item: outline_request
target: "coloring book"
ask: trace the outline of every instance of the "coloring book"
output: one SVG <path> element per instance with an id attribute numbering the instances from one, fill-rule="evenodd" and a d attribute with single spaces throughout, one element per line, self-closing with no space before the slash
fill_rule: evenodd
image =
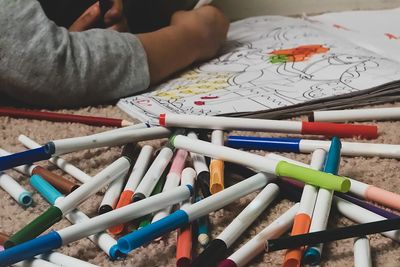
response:
<path id="1" fill-rule="evenodd" d="M 263 118 L 282 118 L 306 113 L 316 109 L 342 108 L 397 100 L 399 94 L 398 85 L 400 78 L 400 30 L 396 31 L 394 25 L 400 25 L 400 9 L 387 11 L 362 11 L 357 21 L 357 11 L 302 18 L 294 18 L 278 16 L 269 16 L 253 17 L 232 23 L 228 35 L 228 41 L 217 58 L 195 66 L 177 75 L 166 82 L 153 88 L 146 93 L 119 100 L 118 106 L 132 116 L 140 120 L 156 124 L 159 113 L 171 113 L 205 115 L 245 116 Z M 398 17 L 392 16 L 395 21 L 383 22 L 380 28 L 375 22 L 384 17 L 386 12 L 396 13 Z M 368 24 L 374 23 L 374 31 L 368 32 Z"/>

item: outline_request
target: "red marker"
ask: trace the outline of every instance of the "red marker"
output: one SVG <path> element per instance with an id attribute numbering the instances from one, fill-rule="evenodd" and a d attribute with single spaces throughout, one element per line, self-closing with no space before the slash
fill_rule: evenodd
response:
<path id="1" fill-rule="evenodd" d="M 170 113 L 168 114 L 160 114 L 159 119 L 159 123 L 161 126 L 203 129 L 226 130 L 258 131 L 265 132 L 296 133 L 298 134 L 311 135 L 336 136 L 341 137 L 354 137 L 358 136 L 363 138 L 374 139 L 378 137 L 377 126 L 354 124 L 345 124 L 318 122 L 311 122 L 275 120 L 227 117 L 217 116 L 208 116 L 186 115 L 174 114 Z"/>
<path id="2" fill-rule="evenodd" d="M 133 125 L 133 123 L 129 121 L 120 119 L 99 117 L 88 116 L 68 114 L 49 112 L 32 110 L 20 109 L 4 107 L 0 107 L 0 116 L 7 116 L 15 118 L 34 119 L 40 120 L 44 120 L 58 122 L 64 122 L 79 123 L 96 126 L 122 127 Z"/>

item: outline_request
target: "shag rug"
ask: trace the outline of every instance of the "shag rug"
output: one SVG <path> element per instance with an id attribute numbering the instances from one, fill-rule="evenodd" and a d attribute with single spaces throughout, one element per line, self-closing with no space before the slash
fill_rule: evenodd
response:
<path id="1" fill-rule="evenodd" d="M 124 261 L 110 261 L 105 253 L 96 247 L 91 241 L 86 238 L 63 247 L 58 251 L 100 266 L 134 266 L 138 267 L 161 266 L 175 266 L 176 236 L 176 230 L 159 241 L 133 251 Z M 40 143 L 44 143 L 50 140 L 87 135 L 108 130 L 111 128 L 89 126 L 73 123 L 57 123 L 37 120 L 15 119 L 0 116 L 0 147 L 13 152 L 21 151 L 25 148 L 18 142 L 17 137 L 21 134 L 27 135 Z M 400 174 L 400 166 L 397 159 L 380 158 L 348 157 L 343 156 L 341 160 L 339 174 L 363 181 L 400 194 L 399 178 Z M 6 171 L 33 194 L 34 205 L 28 208 L 24 208 L 19 205 L 4 191 L 0 188 L 0 231 L 10 235 L 20 229 L 48 208 L 49 204 L 31 187 L 27 177 L 13 171 Z M 68 161 L 89 174 L 93 176 L 119 157 L 122 147 L 108 147 L 82 151 L 62 156 Z M 372 259 L 374 266 L 400 266 L 400 245 L 388 238 L 376 234 L 370 236 Z M 271 204 L 234 244 L 229 251 L 233 252 L 239 248 L 295 203 L 282 198 Z M 323 260 L 321 266 L 351 266 L 353 262 L 353 239 L 339 241 L 325 244 L 323 251 Z M 253 193 L 217 211 L 210 214 L 212 238 L 215 238 L 240 212 L 257 194 Z M 368 122 L 364 124 L 376 124 L 379 128 L 379 136 L 378 140 L 364 141 L 377 143 L 400 144 L 400 122 L 392 121 L 384 122 Z M 114 106 L 107 106 L 89 107 L 73 110 L 58 110 L 60 112 L 130 119 L 127 115 Z M 282 266 L 284 250 L 267 254 L 263 254 L 252 260 L 249 266 Z M 95 216 L 105 190 L 104 189 L 79 206 L 81 210 L 91 217 Z M 332 228 L 355 224 L 332 210 L 328 227 Z M 282 153 L 286 156 L 306 163 L 310 163 L 310 155 L 306 154 Z M 284 134 L 277 134 L 246 132 L 235 132 L 235 134 L 265 136 L 288 136 Z M 44 162 L 38 163 L 57 173 L 73 179 L 55 167 Z M 68 220 L 64 219 L 52 228 L 61 229 L 70 225 Z M 147 142 L 159 146 L 164 140 L 155 140 Z M 236 180 L 226 177 L 227 183 L 233 184 Z M 259 154 L 264 155 L 265 151 L 252 151 Z M 396 106 L 397 103 L 377 106 Z M 197 247 L 195 253 L 201 252 L 201 248 Z M 305 119 L 296 116 L 295 120 Z"/>

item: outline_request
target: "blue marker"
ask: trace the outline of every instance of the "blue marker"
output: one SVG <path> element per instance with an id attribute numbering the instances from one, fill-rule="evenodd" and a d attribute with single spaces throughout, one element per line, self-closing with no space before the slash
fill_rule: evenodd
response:
<path id="1" fill-rule="evenodd" d="M 89 219 L 80 223 L 69 226 L 60 230 L 51 232 L 26 242 L 7 249 L 4 251 L 0 252 L 0 267 L 11 265 L 15 263 L 58 248 L 80 239 L 100 232 L 114 225 L 121 224 L 146 215 L 156 211 L 183 201 L 187 199 L 193 195 L 193 188 L 189 185 L 182 185 L 171 190 L 150 197 L 140 201 Z"/>
<path id="2" fill-rule="evenodd" d="M 127 256 L 116 248 L 117 241 L 108 234 L 103 232 L 87 237 L 100 248 L 113 260 Z M 30 179 L 32 186 L 37 189 L 40 194 L 51 204 L 53 205 L 65 197 L 55 188 L 45 180 L 41 177 L 37 175 L 33 175 Z M 80 211 L 76 209 L 64 216 L 73 224 L 81 223 L 90 219 L 87 215 Z"/>
<path id="3" fill-rule="evenodd" d="M 122 252 L 127 253 L 134 249 L 139 247 L 171 231 L 181 227 L 199 218 L 219 209 L 236 200 L 267 185 L 275 177 L 269 176 L 263 173 L 259 173 L 251 177 L 230 187 L 219 192 L 189 206 L 176 211 L 168 216 L 162 219 L 142 228 L 123 237 L 118 240 L 118 247 Z"/>
<path id="4" fill-rule="evenodd" d="M 326 230 L 327 223 L 330 211 L 333 195 L 334 191 L 320 188 L 318 194 L 310 227 L 309 233 L 319 231 Z M 338 137 L 333 137 L 332 139 L 330 148 L 325 161 L 324 172 L 330 173 L 336 175 L 338 171 L 340 160 L 341 143 Z M 321 259 L 321 255 L 323 244 L 319 244 L 317 245 L 308 247 L 304 254 L 304 262 L 308 264 L 315 265 L 319 264 Z"/>
<path id="5" fill-rule="evenodd" d="M 105 132 L 100 134 L 56 140 L 49 142 L 43 146 L 33 149 L 1 157 L 0 158 L 0 171 L 27 164 L 31 164 L 38 161 L 49 159 L 53 156 L 56 156 L 82 150 L 87 149 L 110 146 L 115 146 L 135 142 L 168 137 L 172 133 L 167 128 L 161 127 L 153 127 L 151 128 L 137 129 L 118 131 L 112 130 L 112 133 Z"/>
<path id="6" fill-rule="evenodd" d="M 225 145 L 234 148 L 239 148 L 251 150 L 259 150 L 276 151 L 300 153 L 311 153 L 317 149 L 325 149 L 327 152 L 330 146 L 330 141 L 322 140 L 313 140 L 294 138 L 271 138 L 247 136 L 229 136 Z M 341 142 L 341 154 L 347 156 L 383 157 L 392 158 L 400 158 L 400 145 L 354 142 Z"/>

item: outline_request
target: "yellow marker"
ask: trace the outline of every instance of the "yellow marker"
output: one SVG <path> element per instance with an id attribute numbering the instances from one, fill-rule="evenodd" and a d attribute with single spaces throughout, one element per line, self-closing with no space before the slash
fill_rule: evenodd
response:
<path id="1" fill-rule="evenodd" d="M 210 165 L 210 190 L 211 194 L 214 194 L 219 192 L 223 190 L 224 188 L 224 162 L 221 160 L 216 159 L 212 159 Z M 211 142 L 214 144 L 223 146 L 224 142 L 224 132 L 221 130 L 214 130 L 212 133 L 211 138 Z"/>

